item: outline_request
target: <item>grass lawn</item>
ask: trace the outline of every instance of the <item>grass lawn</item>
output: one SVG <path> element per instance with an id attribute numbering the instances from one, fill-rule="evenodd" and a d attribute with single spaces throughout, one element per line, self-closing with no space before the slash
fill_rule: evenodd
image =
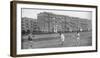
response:
<path id="1" fill-rule="evenodd" d="M 80 32 L 80 39 L 77 39 L 75 35 L 76 35 L 76 32 L 68 33 L 64 33 L 65 39 L 64 43 L 65 44 L 61 45 L 61 41 L 59 37 L 59 34 L 58 33 L 52 34 L 42 34 L 38 35 L 40 34 L 36 35 L 31 35 L 33 36 L 31 41 L 27 40 L 28 39 L 28 35 L 24 36 L 22 36 L 22 49 L 28 49 L 41 48 L 47 48 L 60 47 L 71 47 L 84 46 L 91 46 L 92 44 L 92 32 L 88 31 L 90 32 Z"/>

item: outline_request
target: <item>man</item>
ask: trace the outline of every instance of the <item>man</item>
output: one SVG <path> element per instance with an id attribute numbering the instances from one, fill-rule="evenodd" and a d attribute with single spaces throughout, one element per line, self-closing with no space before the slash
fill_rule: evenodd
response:
<path id="1" fill-rule="evenodd" d="M 61 45 L 65 44 L 64 43 L 64 39 L 65 40 L 64 34 L 60 33 Z"/>

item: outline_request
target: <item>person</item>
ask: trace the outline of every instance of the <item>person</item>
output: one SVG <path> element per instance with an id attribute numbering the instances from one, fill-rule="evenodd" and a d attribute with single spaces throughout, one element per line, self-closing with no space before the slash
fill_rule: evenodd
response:
<path id="1" fill-rule="evenodd" d="M 32 34 L 29 34 L 28 41 L 29 39 L 29 48 L 32 48 L 33 44 L 32 46 L 33 43 L 32 38 Z"/>
<path id="2" fill-rule="evenodd" d="M 29 34 L 28 39 L 30 41 L 32 41 L 32 36 L 33 35 Z"/>
<path id="3" fill-rule="evenodd" d="M 78 41 L 80 38 L 80 34 L 81 33 L 77 32 L 77 37 Z"/>
<path id="4" fill-rule="evenodd" d="M 64 43 L 64 39 L 65 40 L 64 34 L 60 33 L 61 45 L 65 44 Z"/>

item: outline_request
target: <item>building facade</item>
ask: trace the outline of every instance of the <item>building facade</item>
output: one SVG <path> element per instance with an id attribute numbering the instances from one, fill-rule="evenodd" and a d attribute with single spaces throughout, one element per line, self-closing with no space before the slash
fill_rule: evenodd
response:
<path id="1" fill-rule="evenodd" d="M 21 23 L 22 31 L 30 33 L 34 32 L 39 31 L 38 22 L 37 24 L 37 19 L 35 19 L 24 17 L 23 19 L 22 17 Z"/>
<path id="2" fill-rule="evenodd" d="M 72 17 L 68 16 L 55 14 L 53 13 L 46 12 L 42 12 L 37 15 L 38 16 L 37 19 L 38 25 L 40 29 L 40 31 L 45 32 L 57 32 L 62 31 L 60 32 L 69 31 L 77 31 L 81 29 L 83 30 L 92 29 L 91 26 L 92 28 L 91 24 L 92 26 L 91 21 L 91 20 L 80 18 L 76 17 Z"/>
<path id="3" fill-rule="evenodd" d="M 92 30 L 92 26 L 91 22 L 93 22 L 91 20 L 75 17 L 71 17 L 69 16 L 56 14 L 48 12 L 42 12 L 37 15 L 37 19 L 30 18 L 24 17 L 23 17 L 21 21 L 22 33 L 24 30 L 24 34 L 26 31 L 28 33 L 37 32 L 41 31 L 39 32 L 59 32 L 72 31 L 87 30 Z"/>

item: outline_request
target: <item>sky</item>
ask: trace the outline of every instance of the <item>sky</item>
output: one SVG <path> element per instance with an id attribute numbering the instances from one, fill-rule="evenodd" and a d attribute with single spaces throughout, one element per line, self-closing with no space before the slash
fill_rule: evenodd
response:
<path id="1" fill-rule="evenodd" d="M 22 14 L 22 17 L 26 17 L 30 18 L 37 19 L 37 14 L 41 12 L 49 12 L 60 15 L 65 15 L 74 17 L 78 17 L 88 19 L 90 19 L 91 21 L 92 17 L 92 12 L 88 11 L 84 11 L 72 10 L 61 10 L 47 9 L 36 9 L 32 8 L 30 9 L 26 8 L 22 8 L 22 12 L 21 10 Z"/>

